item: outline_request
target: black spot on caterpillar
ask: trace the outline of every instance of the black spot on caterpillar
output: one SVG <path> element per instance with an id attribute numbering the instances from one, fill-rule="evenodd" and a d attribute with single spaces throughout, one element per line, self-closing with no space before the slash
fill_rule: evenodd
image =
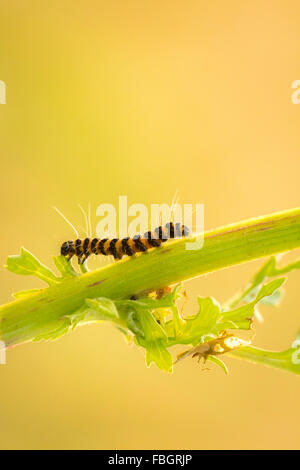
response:
<path id="1" fill-rule="evenodd" d="M 77 256 L 79 264 L 83 264 L 88 257 L 93 254 L 97 255 L 101 254 L 105 256 L 111 255 L 116 259 L 121 259 L 124 255 L 131 256 L 139 252 L 146 252 L 148 249 L 160 246 L 162 242 L 165 242 L 169 239 L 179 238 L 188 236 L 190 234 L 190 230 L 185 226 L 179 223 L 174 224 L 170 222 L 163 227 L 161 226 L 155 229 L 153 232 L 149 231 L 142 236 L 136 234 L 133 238 L 128 237 L 121 239 L 116 238 L 112 239 L 89 238 L 81 239 L 77 239 L 74 241 L 67 241 L 62 244 L 61 249 L 61 255 L 67 257 L 69 261 L 74 255 Z"/>

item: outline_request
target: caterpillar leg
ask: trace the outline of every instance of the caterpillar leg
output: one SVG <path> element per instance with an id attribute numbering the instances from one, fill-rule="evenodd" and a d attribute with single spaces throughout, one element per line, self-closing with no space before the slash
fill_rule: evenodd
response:
<path id="1" fill-rule="evenodd" d="M 89 254 L 87 255 L 83 255 L 78 257 L 78 264 L 80 265 L 84 264 L 87 259 L 88 259 L 89 255 Z"/>

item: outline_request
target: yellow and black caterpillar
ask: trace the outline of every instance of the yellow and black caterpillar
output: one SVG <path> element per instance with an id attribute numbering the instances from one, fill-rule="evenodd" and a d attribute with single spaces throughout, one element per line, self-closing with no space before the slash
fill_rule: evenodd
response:
<path id="1" fill-rule="evenodd" d="M 149 249 L 155 247 L 159 247 L 161 243 L 171 239 L 185 237 L 189 235 L 190 231 L 187 227 L 179 223 L 174 224 L 170 222 L 163 227 L 161 226 L 155 229 L 153 232 L 149 231 L 142 236 L 136 234 L 133 238 L 128 237 L 121 239 L 116 238 L 112 239 L 91 238 L 79 239 L 79 238 L 74 241 L 67 241 L 62 244 L 61 249 L 61 255 L 67 257 L 69 261 L 74 255 L 78 257 L 78 263 L 83 264 L 88 257 L 93 254 L 101 254 L 105 256 L 111 255 L 116 259 L 121 259 L 124 255 L 131 256 L 139 252 L 145 252 Z"/>

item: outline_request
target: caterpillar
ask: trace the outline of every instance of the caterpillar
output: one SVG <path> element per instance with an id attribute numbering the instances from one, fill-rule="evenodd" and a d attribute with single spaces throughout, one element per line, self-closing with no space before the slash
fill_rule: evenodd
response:
<path id="1" fill-rule="evenodd" d="M 67 241 L 62 244 L 61 249 L 61 255 L 65 257 L 69 260 L 75 255 L 78 259 L 78 264 L 83 264 L 89 256 L 93 254 L 97 255 L 101 254 L 105 256 L 111 255 L 116 259 L 122 259 L 123 255 L 131 256 L 139 252 L 146 252 L 148 249 L 161 246 L 161 243 L 170 239 L 186 237 L 190 234 L 190 230 L 185 226 L 180 223 L 173 224 L 171 221 L 163 227 L 161 226 L 155 229 L 153 232 L 149 231 L 142 236 L 140 235 L 136 235 L 132 238 L 128 237 L 122 239 L 116 238 L 111 239 L 105 238 L 88 238 L 82 239 L 78 238 L 74 241 Z"/>

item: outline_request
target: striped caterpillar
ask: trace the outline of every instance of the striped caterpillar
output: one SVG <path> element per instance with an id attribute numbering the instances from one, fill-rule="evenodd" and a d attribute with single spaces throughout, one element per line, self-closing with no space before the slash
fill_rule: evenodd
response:
<path id="1" fill-rule="evenodd" d="M 157 228 L 152 232 L 150 231 L 146 232 L 143 236 L 137 235 L 133 237 L 128 237 L 121 239 L 116 238 L 112 239 L 90 238 L 88 237 L 84 239 L 77 238 L 75 241 L 67 241 L 62 244 L 61 249 L 61 255 L 64 256 L 69 260 L 75 255 L 78 259 L 78 264 L 83 264 L 89 256 L 93 254 L 97 255 L 101 254 L 105 256 L 111 255 L 116 259 L 121 259 L 124 255 L 131 256 L 139 252 L 146 252 L 148 249 L 161 246 L 161 243 L 171 239 L 185 237 L 190 234 L 190 230 L 185 226 L 179 223 L 174 224 L 170 222 L 163 227 L 161 226 Z"/>

